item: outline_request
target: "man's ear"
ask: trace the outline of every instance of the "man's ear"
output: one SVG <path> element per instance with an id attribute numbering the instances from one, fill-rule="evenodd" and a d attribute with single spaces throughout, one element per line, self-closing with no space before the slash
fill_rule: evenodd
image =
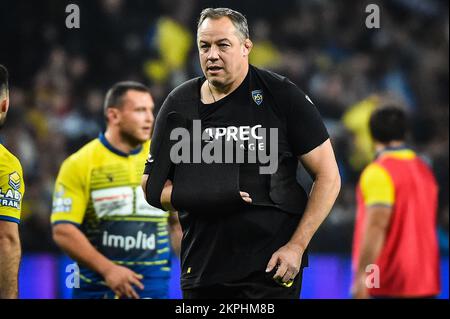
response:
<path id="1" fill-rule="evenodd" d="M 107 120 L 108 118 L 108 123 L 114 124 L 118 122 L 120 119 L 120 112 L 117 108 L 111 107 L 110 107 L 106 109 L 106 115 L 105 113 Z"/>
<path id="2" fill-rule="evenodd" d="M 243 48 L 243 55 L 244 57 L 249 56 L 250 53 L 253 46 L 253 44 L 251 40 L 250 39 L 246 39 L 245 41 L 244 39 Z"/>
<path id="3" fill-rule="evenodd" d="M 0 112 L 2 113 L 6 113 L 8 111 L 9 105 L 9 99 L 7 96 L 6 98 L 2 98 L 2 99 L 0 103 Z"/>

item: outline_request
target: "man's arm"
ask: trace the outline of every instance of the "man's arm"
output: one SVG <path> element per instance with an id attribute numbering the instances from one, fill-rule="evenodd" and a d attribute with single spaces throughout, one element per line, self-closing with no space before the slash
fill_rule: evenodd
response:
<path id="1" fill-rule="evenodd" d="M 293 279 L 298 273 L 300 269 L 302 256 L 310 241 L 319 227 L 328 215 L 336 199 L 340 189 L 340 176 L 330 140 L 328 139 L 322 144 L 299 158 L 309 173 L 313 176 L 314 182 L 304 214 L 296 230 L 288 243 L 273 254 L 268 264 L 266 271 L 269 272 L 278 264 L 278 269 L 273 278 L 282 278 L 282 282 L 287 282 Z"/>
<path id="2" fill-rule="evenodd" d="M 177 256 L 181 255 L 180 254 L 181 248 L 182 230 L 178 218 L 178 214 L 175 210 L 171 204 L 171 194 L 173 186 L 171 181 L 167 180 L 161 194 L 161 203 L 166 210 L 170 212 L 169 219 L 169 227 L 172 247 Z M 148 174 L 143 174 L 141 185 L 146 197 L 146 189 L 148 178 Z"/>
<path id="3" fill-rule="evenodd" d="M 182 231 L 181 226 L 179 222 L 178 213 L 176 212 L 170 212 L 169 219 L 169 227 L 170 231 L 171 245 L 176 255 L 177 255 L 179 258 L 181 249 Z"/>
<path id="4" fill-rule="evenodd" d="M 170 180 L 166 180 L 165 184 L 162 190 L 160 199 L 162 207 L 164 208 L 164 210 L 172 212 L 176 211 L 176 209 L 172 206 L 171 201 L 171 197 L 173 186 L 172 182 Z M 144 174 L 141 181 L 141 186 L 143 190 L 145 197 L 147 201 L 147 193 L 146 191 L 147 187 L 147 183 L 149 175 L 148 174 Z"/>
<path id="5" fill-rule="evenodd" d="M 361 241 L 361 245 L 357 269 L 353 286 L 351 292 L 353 297 L 360 299 L 367 298 L 369 297 L 366 282 L 367 275 L 366 268 L 367 266 L 375 263 L 382 249 L 390 222 L 393 207 L 385 205 L 375 205 L 367 207 L 366 218 Z"/>
<path id="6" fill-rule="evenodd" d="M 84 265 L 90 269 L 98 273 L 104 278 L 106 283 L 119 297 L 124 296 L 131 298 L 140 298 L 131 285 L 134 285 L 141 289 L 145 289 L 140 280 L 142 276 L 135 273 L 129 269 L 115 264 L 95 249 L 86 237 L 75 225 L 68 223 L 61 223 L 53 226 L 53 238 L 60 248 L 68 254 L 71 258 Z"/>
<path id="7" fill-rule="evenodd" d="M 18 227 L 18 224 L 6 221 L 0 221 L 0 299 L 14 299 L 18 297 L 18 273 L 21 255 L 21 250 Z"/>

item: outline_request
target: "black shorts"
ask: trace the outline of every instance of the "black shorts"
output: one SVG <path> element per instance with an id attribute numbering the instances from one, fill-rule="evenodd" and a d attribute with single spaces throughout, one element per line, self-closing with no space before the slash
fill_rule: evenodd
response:
<path id="1" fill-rule="evenodd" d="M 275 272 L 273 271 L 268 273 L 260 271 L 251 274 L 245 278 L 236 282 L 216 284 L 209 286 L 187 289 L 183 289 L 183 298 L 186 299 L 300 299 L 303 269 L 302 268 L 294 280 L 291 286 L 287 287 L 276 282 L 273 278 Z"/>

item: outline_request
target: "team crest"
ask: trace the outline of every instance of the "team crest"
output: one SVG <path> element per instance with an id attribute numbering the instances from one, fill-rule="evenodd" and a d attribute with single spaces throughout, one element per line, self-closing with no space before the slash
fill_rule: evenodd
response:
<path id="1" fill-rule="evenodd" d="M 263 91 L 261 90 L 255 90 L 250 93 L 252 93 L 252 97 L 255 103 L 259 106 L 262 104 L 263 100 Z"/>
<path id="2" fill-rule="evenodd" d="M 21 183 L 20 175 L 16 172 L 13 172 L 13 173 L 9 175 L 9 184 L 13 189 L 17 191 L 20 189 Z"/>

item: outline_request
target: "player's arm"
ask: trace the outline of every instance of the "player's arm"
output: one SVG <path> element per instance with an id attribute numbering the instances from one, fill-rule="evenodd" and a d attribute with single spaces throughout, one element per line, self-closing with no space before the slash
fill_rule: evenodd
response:
<path id="1" fill-rule="evenodd" d="M 160 197 L 161 204 L 164 210 L 172 212 L 176 211 L 176 209 L 172 206 L 171 201 L 171 197 L 173 186 L 172 182 L 169 180 L 167 180 L 162 190 L 161 195 L 161 199 Z M 142 189 L 143 189 L 146 200 L 148 201 L 147 196 L 147 191 L 146 191 L 148 179 L 149 175 L 145 174 L 144 174 L 142 178 L 141 185 Z"/>
<path id="2" fill-rule="evenodd" d="M 171 246 L 178 257 L 180 255 L 181 247 L 182 232 L 177 213 L 171 204 L 171 195 L 173 186 L 171 181 L 167 180 L 161 194 L 161 203 L 164 209 L 169 210 L 169 227 L 171 242 Z M 148 174 L 143 174 L 141 185 L 146 197 L 146 189 L 148 178 Z"/>
<path id="3" fill-rule="evenodd" d="M 18 224 L 13 222 L 5 221 L 0 220 L 0 299 L 13 299 L 18 297 L 18 273 L 21 255 L 21 250 L 18 227 Z"/>
<path id="4" fill-rule="evenodd" d="M 366 282 L 367 274 L 366 267 L 375 263 L 383 247 L 389 225 L 393 207 L 381 205 L 375 205 L 366 208 L 366 218 L 363 233 L 357 269 L 355 276 L 354 284 L 352 288 L 352 294 L 353 298 L 361 299 L 368 298 L 368 292 Z"/>
<path id="5" fill-rule="evenodd" d="M 56 183 L 51 220 L 53 227 L 52 231 L 54 240 L 59 247 L 77 262 L 98 273 L 103 277 L 107 286 L 111 288 L 119 297 L 124 296 L 131 298 L 139 298 L 133 287 L 133 285 L 143 289 L 143 284 L 138 280 L 142 277 L 129 269 L 115 264 L 98 251 L 90 242 L 84 234 L 79 230 L 78 225 L 82 224 L 88 200 L 85 190 L 86 184 L 85 180 L 83 162 L 78 159 L 69 158 L 62 164 Z"/>
<path id="6" fill-rule="evenodd" d="M 17 159 L 14 158 L 6 160 L 4 164 L 9 165 L 0 175 L 0 299 L 10 299 L 18 297 L 18 274 L 21 256 L 21 249 L 19 233 L 19 224 L 23 197 L 25 189 L 21 165 Z"/>
<path id="7" fill-rule="evenodd" d="M 319 227 L 328 215 L 336 199 L 340 189 L 340 176 L 330 140 L 328 139 L 321 145 L 299 158 L 313 178 L 314 182 L 304 214 L 296 230 L 288 243 L 272 255 L 267 267 L 268 273 L 278 264 L 278 269 L 274 276 L 282 279 L 283 282 L 287 282 L 295 277 L 298 273 L 300 269 L 302 256 L 310 241 Z"/>
<path id="8" fill-rule="evenodd" d="M 377 259 L 381 252 L 390 223 L 395 195 L 395 191 L 391 177 L 385 169 L 376 164 L 372 164 L 361 174 L 360 187 L 364 203 L 366 207 L 365 219 L 361 237 L 360 250 L 354 281 L 351 291 L 353 298 L 369 298 L 366 282 L 367 275 L 366 268 L 369 265 L 375 264 Z"/>
<path id="9" fill-rule="evenodd" d="M 182 231 L 177 212 L 170 212 L 169 219 L 169 228 L 170 232 L 171 244 L 172 248 L 177 256 L 178 256 L 179 258 L 181 249 Z"/>
<path id="10" fill-rule="evenodd" d="M 316 231 L 328 215 L 336 199 L 340 189 L 340 177 L 337 164 L 327 130 L 317 109 L 309 97 L 290 81 L 285 80 L 285 93 L 279 97 L 285 99 L 285 103 L 281 104 L 285 117 L 287 129 L 287 137 L 292 151 L 302 163 L 313 179 L 313 186 L 302 217 L 297 228 L 288 243 L 272 255 L 267 267 L 269 271 L 278 264 L 278 269 L 274 277 L 279 277 L 285 282 L 296 277 L 299 271 L 303 254 Z"/>
<path id="11" fill-rule="evenodd" d="M 107 285 L 119 296 L 125 296 L 131 298 L 140 298 L 132 286 L 133 284 L 141 289 L 145 288 L 139 280 L 143 278 L 129 269 L 115 264 L 98 251 L 89 241 L 83 233 L 75 225 L 68 223 L 60 223 L 53 226 L 53 238 L 57 245 L 73 259 L 90 269 L 98 273 L 104 278 Z"/>
<path id="12" fill-rule="evenodd" d="M 168 211 L 175 211 L 175 210 L 171 203 L 172 183 L 166 173 L 162 173 L 170 170 L 171 164 L 170 159 L 165 157 L 169 153 L 167 139 L 170 133 L 170 129 L 168 126 L 168 117 L 170 112 L 173 111 L 176 104 L 170 94 L 168 95 L 157 115 L 155 121 L 154 130 L 152 136 L 149 157 L 146 162 L 143 176 L 141 181 L 141 185 L 144 192 L 146 201 L 153 206 Z M 152 180 L 150 182 L 149 180 L 150 175 Z"/>

